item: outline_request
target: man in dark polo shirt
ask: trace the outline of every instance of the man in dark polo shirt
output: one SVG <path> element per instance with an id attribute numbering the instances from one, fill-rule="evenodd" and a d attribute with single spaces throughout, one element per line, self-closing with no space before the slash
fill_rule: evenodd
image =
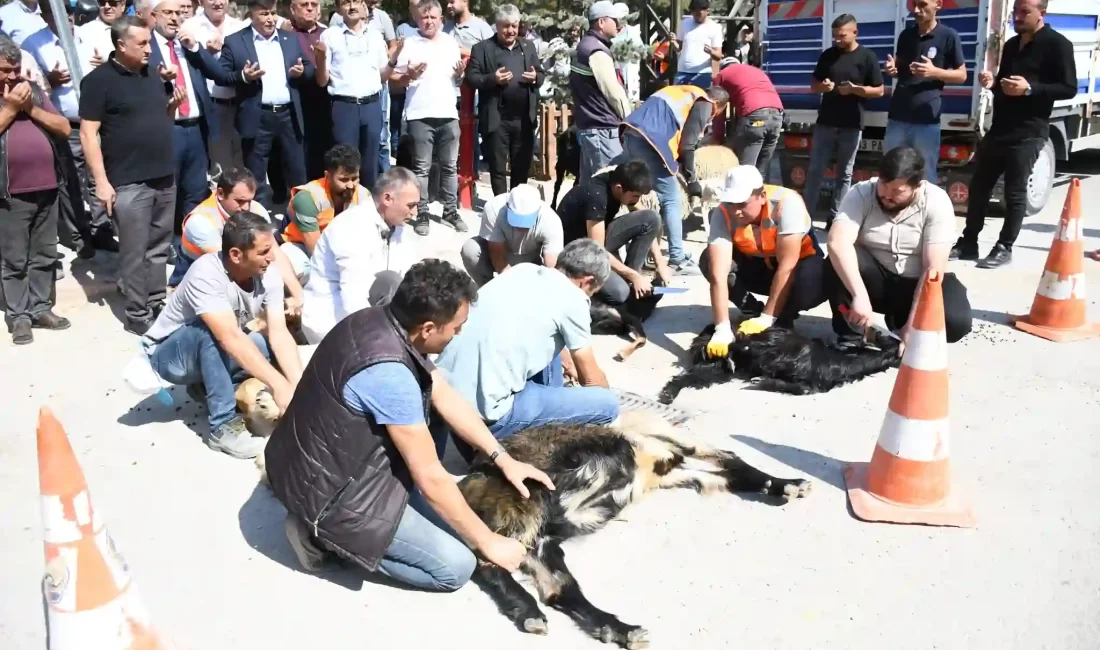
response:
<path id="1" fill-rule="evenodd" d="M 724 58 L 720 61 L 721 71 L 714 77 L 713 84 L 721 87 L 729 94 L 731 106 L 735 114 L 726 129 L 726 145 L 733 149 L 740 164 L 756 166 L 764 179 L 768 178 L 771 161 L 778 142 L 783 123 L 783 104 L 770 79 L 765 72 L 754 66 L 738 62 L 736 57 L 741 43 L 727 41 L 723 46 Z"/>
<path id="2" fill-rule="evenodd" d="M 58 113 L 48 98 L 35 86 L 21 78 L 22 52 L 9 37 L 0 35 L 0 140 L 5 146 L 0 147 L 0 169 L 7 173 L 0 174 L 0 280 L 2 287 L 0 304 L 16 345 L 28 344 L 33 341 L 32 327 L 59 330 L 69 328 L 69 321 L 51 312 L 51 295 L 55 280 L 54 264 L 57 257 L 58 183 L 59 160 L 54 142 L 64 143 L 70 132 L 69 120 Z"/>
<path id="3" fill-rule="evenodd" d="M 1068 39 L 1045 24 L 1046 0 L 1016 0 L 1013 9 L 1014 28 L 1017 34 L 1005 43 L 997 73 L 982 71 L 978 77 L 982 86 L 993 90 L 993 121 L 977 151 L 977 165 L 971 180 L 966 227 L 951 251 L 951 259 L 977 260 L 979 256 L 977 239 L 983 227 L 990 196 L 998 178 L 1003 174 L 1006 212 L 998 241 L 988 255 L 976 264 L 980 268 L 996 268 L 1010 262 L 1012 247 L 1019 234 L 1026 209 L 1027 181 L 1034 163 L 1049 137 L 1049 120 L 1055 101 L 1071 99 L 1076 96 L 1078 86 L 1073 47 Z"/>
<path id="4" fill-rule="evenodd" d="M 833 190 L 832 199 L 826 223 L 830 224 L 837 213 L 843 196 L 849 188 L 862 132 L 863 111 L 866 100 L 881 97 L 884 92 L 884 84 L 880 66 L 873 51 L 857 43 L 858 31 L 855 17 L 850 14 L 841 14 L 832 23 L 833 46 L 822 53 L 812 74 L 811 91 L 823 94 L 813 134 L 810 157 L 803 194 L 808 210 L 814 215 L 825 170 L 834 158 L 838 169 Z"/>
<path id="5" fill-rule="evenodd" d="M 302 84 L 300 91 L 305 131 L 303 142 L 306 171 L 309 179 L 319 178 L 324 175 L 324 153 L 330 149 L 333 143 L 332 136 L 332 122 L 330 108 L 331 101 L 324 87 L 313 84 Z M 305 58 L 308 62 L 316 67 L 318 52 L 314 49 L 326 27 L 319 22 L 320 16 L 319 4 L 317 0 L 290 0 L 290 19 L 282 27 L 296 35 Z M 319 53 L 324 57 L 324 50 Z"/>
<path id="6" fill-rule="evenodd" d="M 914 8 L 915 25 L 906 28 L 899 34 L 895 55 L 888 55 L 884 69 L 887 74 L 898 79 L 891 98 L 883 150 L 889 151 L 903 145 L 911 146 L 920 151 L 925 161 L 925 179 L 934 184 L 938 181 L 937 169 L 940 141 L 941 94 L 945 84 L 963 84 L 967 75 L 960 37 L 954 29 L 937 21 L 936 13 L 941 6 L 941 0 L 916 0 Z"/>
<path id="7" fill-rule="evenodd" d="M 115 222 L 120 241 L 119 288 L 125 298 L 126 330 L 143 336 L 163 307 L 166 296 L 166 265 L 172 233 L 176 194 L 173 151 L 173 116 L 186 94 L 148 66 L 151 49 L 151 31 L 138 17 L 122 16 L 111 27 L 111 37 L 115 47 L 105 64 L 94 69 L 82 80 L 80 101 L 81 139 L 89 167 L 96 181 L 96 193 Z"/>

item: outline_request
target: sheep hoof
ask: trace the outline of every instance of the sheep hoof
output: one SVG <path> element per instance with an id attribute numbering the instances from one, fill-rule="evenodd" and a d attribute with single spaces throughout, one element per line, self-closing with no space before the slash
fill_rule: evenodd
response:
<path id="1" fill-rule="evenodd" d="M 529 618 L 524 620 L 522 624 L 525 632 L 533 634 L 544 635 L 548 634 L 548 625 L 546 620 L 541 618 Z"/>
<path id="2" fill-rule="evenodd" d="M 625 647 L 629 650 L 635 650 L 649 647 L 649 632 L 643 628 L 639 627 L 630 631 L 626 636 L 626 643 Z"/>
<path id="3" fill-rule="evenodd" d="M 808 495 L 812 488 L 812 482 L 807 480 L 800 479 L 793 480 L 783 485 L 783 498 L 788 501 L 792 499 L 802 498 Z"/>

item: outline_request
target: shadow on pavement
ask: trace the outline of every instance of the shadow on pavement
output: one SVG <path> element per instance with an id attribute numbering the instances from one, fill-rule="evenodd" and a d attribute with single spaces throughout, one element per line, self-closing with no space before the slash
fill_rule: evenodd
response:
<path id="1" fill-rule="evenodd" d="M 170 405 L 162 404 L 155 395 L 146 397 L 117 419 L 118 423 L 128 427 L 140 427 L 148 424 L 181 421 L 193 432 L 203 440 L 207 434 L 209 429 L 205 406 L 192 401 L 183 386 L 172 386 L 166 389 L 174 402 Z"/>
<path id="2" fill-rule="evenodd" d="M 785 445 L 767 442 L 750 436 L 740 435 L 733 435 L 732 438 L 792 468 L 841 490 L 845 489 L 843 474 L 844 463 L 836 459 L 813 452 Z"/>

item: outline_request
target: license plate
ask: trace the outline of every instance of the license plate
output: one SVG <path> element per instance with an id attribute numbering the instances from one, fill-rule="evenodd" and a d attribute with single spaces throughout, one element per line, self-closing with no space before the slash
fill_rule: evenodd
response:
<path id="1" fill-rule="evenodd" d="M 883 150 L 884 140 L 878 139 L 861 139 L 859 146 L 859 151 L 874 152 L 882 152 Z"/>

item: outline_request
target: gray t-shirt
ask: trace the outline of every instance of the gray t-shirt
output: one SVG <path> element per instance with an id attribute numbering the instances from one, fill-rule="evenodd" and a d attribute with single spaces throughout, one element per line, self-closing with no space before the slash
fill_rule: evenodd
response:
<path id="1" fill-rule="evenodd" d="M 529 379 L 545 369 L 564 347 L 573 352 L 590 346 L 590 305 L 588 296 L 559 270 L 531 264 L 519 264 L 493 279 L 479 290 L 478 297 L 460 334 L 453 339 L 438 357 L 435 365 L 445 371 L 451 383 L 478 411 L 485 421 L 494 422 L 510 412 L 514 394 L 523 389 Z"/>
<path id="2" fill-rule="evenodd" d="M 804 202 L 798 194 L 789 189 L 772 186 L 767 186 L 766 191 L 768 202 L 766 206 L 768 218 L 777 226 L 776 235 L 800 234 L 805 236 L 812 228 L 812 222 Z M 720 243 L 732 246 L 733 239 L 725 216 L 719 206 L 710 212 L 708 244 Z M 731 222 L 733 216 L 731 211 Z"/>
<path id="3" fill-rule="evenodd" d="M 513 265 L 522 262 L 542 264 L 545 257 L 558 255 L 563 249 L 563 230 L 560 217 L 547 204 L 543 204 L 532 228 L 516 228 L 508 224 L 506 210 L 508 194 L 502 194 L 486 201 L 483 210 L 480 236 L 490 242 L 504 242 L 509 254 L 509 264 Z"/>
<path id="4" fill-rule="evenodd" d="M 476 44 L 482 41 L 493 37 L 495 33 L 490 25 L 482 19 L 477 17 L 471 17 L 466 23 L 459 25 L 452 20 L 446 22 L 443 28 L 445 33 L 451 34 L 462 48 L 469 50 Z"/>
<path id="5" fill-rule="evenodd" d="M 180 284 L 171 295 L 164 309 L 143 338 L 143 343 L 149 351 L 181 327 L 190 324 L 204 314 L 232 311 L 236 316 L 237 324 L 242 328 L 250 321 L 258 316 L 263 308 L 282 309 L 284 285 L 276 265 L 272 263 L 263 275 L 253 277 L 252 290 L 246 290 L 230 279 L 225 269 L 221 253 L 210 253 L 202 256 L 191 265 Z"/>

